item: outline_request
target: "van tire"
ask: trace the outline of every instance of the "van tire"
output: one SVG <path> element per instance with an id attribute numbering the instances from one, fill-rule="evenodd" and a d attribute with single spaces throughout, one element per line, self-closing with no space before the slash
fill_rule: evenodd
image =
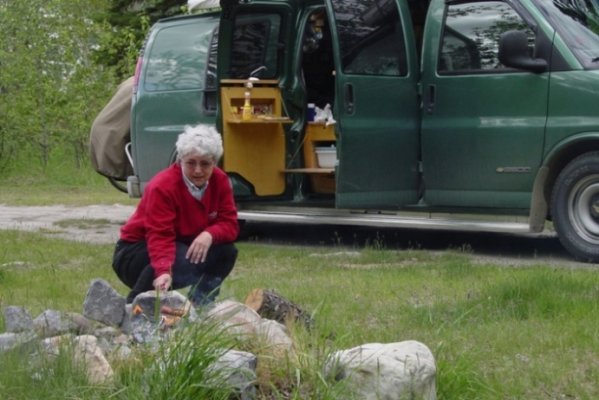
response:
<path id="1" fill-rule="evenodd" d="M 574 257 L 582 261 L 599 262 L 599 152 L 590 152 L 579 156 L 566 165 L 559 175 L 554 185 L 551 202 L 551 206 L 554 225 L 561 243 Z"/>

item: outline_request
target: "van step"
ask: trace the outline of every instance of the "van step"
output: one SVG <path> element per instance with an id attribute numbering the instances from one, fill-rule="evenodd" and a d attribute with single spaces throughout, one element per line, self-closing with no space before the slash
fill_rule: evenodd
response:
<path id="1" fill-rule="evenodd" d="M 448 214 L 438 214 L 415 212 L 388 213 L 378 212 L 358 212 L 346 210 L 311 208 L 292 208 L 285 207 L 277 209 L 257 209 L 247 210 L 239 209 L 238 218 L 246 221 L 303 224 L 347 225 L 393 228 L 405 228 L 451 230 L 489 232 L 520 233 L 526 233 L 530 232 L 527 218 L 522 216 L 486 216 L 482 220 L 480 215 Z"/>

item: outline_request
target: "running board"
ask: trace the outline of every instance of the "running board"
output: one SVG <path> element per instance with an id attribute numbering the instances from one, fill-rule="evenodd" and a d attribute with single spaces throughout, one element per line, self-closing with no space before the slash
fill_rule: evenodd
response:
<path id="1" fill-rule="evenodd" d="M 525 220 L 527 218 L 520 216 L 492 216 L 484 220 L 478 214 L 476 219 L 468 219 L 463 215 L 452 217 L 447 214 L 436 215 L 425 213 L 382 213 L 356 212 L 345 210 L 328 209 L 284 208 L 276 210 L 238 210 L 238 219 L 248 221 L 299 224 L 347 225 L 392 228 L 404 228 L 491 232 L 516 233 L 531 233 L 528 222 L 520 222 L 515 219 Z"/>

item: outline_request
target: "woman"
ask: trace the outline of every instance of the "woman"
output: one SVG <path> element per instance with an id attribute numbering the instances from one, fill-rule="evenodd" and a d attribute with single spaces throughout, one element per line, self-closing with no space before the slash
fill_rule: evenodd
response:
<path id="1" fill-rule="evenodd" d="M 153 289 L 163 291 L 191 286 L 189 298 L 195 306 L 202 306 L 214 301 L 222 282 L 231 272 L 237 257 L 237 250 L 233 244 L 239 232 L 236 209 L 230 182 L 226 174 L 216 166 L 223 152 L 222 139 L 213 126 L 199 125 L 194 127 L 187 126 L 176 142 L 177 162 L 153 177 L 144 190 L 143 196 L 135 211 L 120 231 L 120 238 L 116 246 L 113 259 L 113 268 L 122 282 L 132 289 L 127 298 L 129 304 L 139 293 Z"/>

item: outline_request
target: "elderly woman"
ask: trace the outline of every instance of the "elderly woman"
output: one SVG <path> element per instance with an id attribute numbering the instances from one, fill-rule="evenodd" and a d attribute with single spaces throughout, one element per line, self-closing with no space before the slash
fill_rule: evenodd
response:
<path id="1" fill-rule="evenodd" d="M 157 174 L 147 185 L 142 198 L 135 211 L 120 231 L 120 238 L 116 245 L 113 260 L 113 268 L 122 282 L 132 289 L 127 298 L 129 304 L 139 293 L 155 288 L 162 291 L 190 286 L 189 298 L 195 306 L 207 305 L 214 300 L 222 282 L 231 272 L 237 257 L 237 250 L 233 244 L 239 232 L 236 209 L 231 185 L 226 174 L 215 165 L 223 154 L 222 139 L 213 126 L 199 125 L 194 127 L 187 126 L 176 142 L 177 162 Z"/>

